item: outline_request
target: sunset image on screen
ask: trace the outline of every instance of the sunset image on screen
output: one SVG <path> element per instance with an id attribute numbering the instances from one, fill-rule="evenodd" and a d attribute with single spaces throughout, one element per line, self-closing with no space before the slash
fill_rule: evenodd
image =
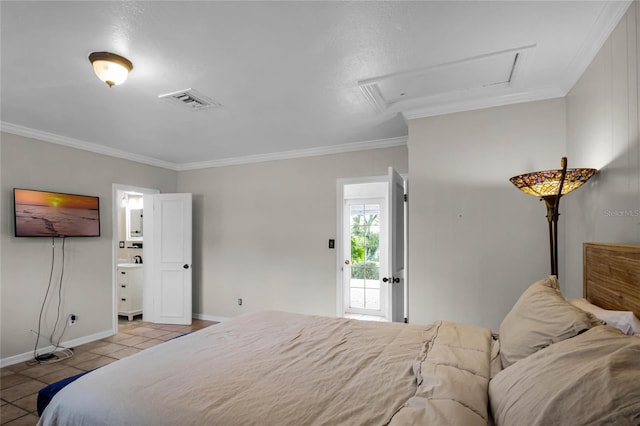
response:
<path id="1" fill-rule="evenodd" d="M 14 189 L 15 211 L 16 236 L 99 236 L 99 199 L 95 197 L 39 191 Z"/>
<path id="2" fill-rule="evenodd" d="M 16 204 L 38 205 L 56 207 L 79 208 L 98 209 L 97 199 L 93 197 L 45 192 L 24 190 L 16 190 Z"/>

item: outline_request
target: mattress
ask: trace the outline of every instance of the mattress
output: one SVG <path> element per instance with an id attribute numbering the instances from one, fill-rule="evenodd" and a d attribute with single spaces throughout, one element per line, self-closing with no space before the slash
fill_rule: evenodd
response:
<path id="1" fill-rule="evenodd" d="M 42 415 L 39 425 L 289 425 L 369 425 L 435 423 L 486 424 L 491 357 L 491 332 L 487 329 L 442 321 L 427 325 L 370 322 L 279 312 L 260 312 L 239 317 L 162 344 L 89 373 L 65 387 L 53 399 Z"/>

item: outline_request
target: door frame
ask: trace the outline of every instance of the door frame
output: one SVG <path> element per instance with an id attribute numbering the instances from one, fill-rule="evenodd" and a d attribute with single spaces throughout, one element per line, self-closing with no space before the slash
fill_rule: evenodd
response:
<path id="1" fill-rule="evenodd" d="M 112 330 L 115 335 L 118 331 L 118 314 L 117 291 L 118 286 L 117 282 L 118 248 L 118 207 L 119 203 L 118 194 L 119 191 L 132 192 L 136 192 L 145 194 L 156 194 L 160 193 L 160 190 L 152 188 L 141 187 L 130 185 L 113 183 L 112 186 L 112 311 L 113 315 L 112 322 Z M 143 246 L 143 260 L 144 258 L 144 244 Z"/>
<path id="2" fill-rule="evenodd" d="M 337 231 L 336 250 L 336 317 L 345 317 L 344 306 L 344 296 L 345 286 L 343 282 L 343 268 L 342 263 L 345 258 L 345 248 L 343 242 L 344 206 L 344 185 L 375 183 L 386 183 L 390 180 L 387 174 L 380 176 L 375 176 L 348 178 L 338 178 L 336 182 L 336 215 Z M 407 264 L 408 254 L 407 250 L 408 246 L 408 223 L 406 214 L 408 209 L 405 204 L 405 277 L 404 281 L 405 285 L 405 316 L 409 318 L 408 306 L 409 288 L 408 282 Z M 408 188 L 408 176 L 404 174 L 400 174 L 404 179 L 406 195 Z"/>

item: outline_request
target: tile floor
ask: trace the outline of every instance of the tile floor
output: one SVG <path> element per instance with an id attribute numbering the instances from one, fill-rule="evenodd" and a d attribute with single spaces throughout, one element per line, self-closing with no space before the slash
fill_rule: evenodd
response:
<path id="1" fill-rule="evenodd" d="M 148 348 L 162 343 L 180 335 L 216 324 L 215 322 L 194 319 L 191 326 L 153 324 L 142 321 L 120 322 L 118 334 L 104 339 L 76 347 L 73 356 L 57 363 L 32 365 L 28 361 L 0 369 L 0 420 L 2 425 L 35 425 L 38 420 L 36 409 L 37 394 L 39 390 L 49 384 L 70 376 L 108 364 Z"/>

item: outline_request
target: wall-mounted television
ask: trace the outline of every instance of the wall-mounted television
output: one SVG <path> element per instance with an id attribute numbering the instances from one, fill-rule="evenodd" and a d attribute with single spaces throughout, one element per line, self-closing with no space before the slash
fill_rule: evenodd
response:
<path id="1" fill-rule="evenodd" d="M 15 237 L 100 237 L 100 230 L 99 197 L 14 188 Z"/>

